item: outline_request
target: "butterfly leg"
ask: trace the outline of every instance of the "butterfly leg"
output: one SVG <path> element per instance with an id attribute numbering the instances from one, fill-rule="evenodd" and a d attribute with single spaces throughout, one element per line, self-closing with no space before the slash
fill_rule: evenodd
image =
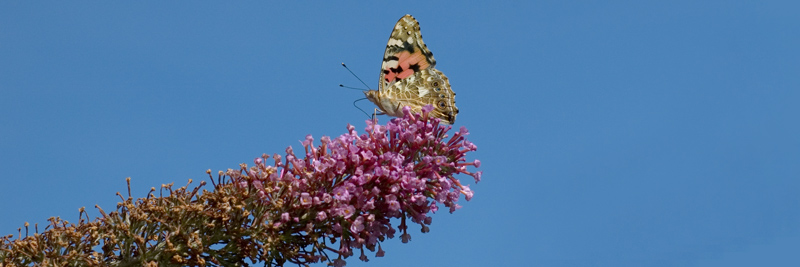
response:
<path id="1" fill-rule="evenodd" d="M 377 124 L 377 115 L 384 115 L 378 112 L 378 108 L 375 108 L 373 113 L 372 118 L 373 123 Z"/>
<path id="2" fill-rule="evenodd" d="M 375 107 L 372 117 L 374 120 L 377 116 L 378 115 L 384 115 L 384 113 L 380 112 L 377 111 L 380 109 L 376 108 Z"/>
<path id="3" fill-rule="evenodd" d="M 374 110 L 373 117 L 377 115 L 386 115 L 386 113 L 382 112 L 383 111 L 379 112 L 380 109 L 379 108 L 375 108 Z"/>

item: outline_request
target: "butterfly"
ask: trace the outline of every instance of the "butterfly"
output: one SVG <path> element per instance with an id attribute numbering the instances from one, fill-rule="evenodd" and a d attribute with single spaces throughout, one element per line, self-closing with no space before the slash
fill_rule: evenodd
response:
<path id="1" fill-rule="evenodd" d="M 369 90 L 365 92 L 366 98 L 375 104 L 383 114 L 398 117 L 404 116 L 402 110 L 404 106 L 410 106 L 412 113 L 421 113 L 421 108 L 431 103 L 434 108 L 429 115 L 438 118 L 444 123 L 453 124 L 459 111 L 455 105 L 455 94 L 452 90 L 448 79 L 442 72 L 434 68 L 436 63 L 432 53 L 423 42 L 419 24 L 412 15 L 404 15 L 396 24 L 391 34 L 384 55 L 380 75 L 379 90 Z"/>

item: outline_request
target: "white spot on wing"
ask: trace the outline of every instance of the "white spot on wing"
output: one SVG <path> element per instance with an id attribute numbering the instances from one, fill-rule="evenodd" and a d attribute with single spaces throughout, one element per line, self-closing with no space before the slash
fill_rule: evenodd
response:
<path id="1" fill-rule="evenodd" d="M 397 60 L 391 60 L 389 61 L 384 61 L 383 64 L 382 69 L 396 68 L 399 64 Z"/>
<path id="2" fill-rule="evenodd" d="M 403 42 L 403 41 L 399 39 L 395 39 L 393 38 L 389 40 L 388 45 L 391 46 L 402 46 Z"/>
<path id="3" fill-rule="evenodd" d="M 418 95 L 419 97 L 423 97 L 429 93 L 430 93 L 430 90 L 424 87 L 420 87 L 419 89 L 419 93 Z"/>

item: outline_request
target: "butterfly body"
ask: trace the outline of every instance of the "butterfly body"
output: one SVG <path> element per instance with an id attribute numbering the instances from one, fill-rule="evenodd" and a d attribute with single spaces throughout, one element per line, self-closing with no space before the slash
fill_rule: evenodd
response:
<path id="1" fill-rule="evenodd" d="M 420 113 L 423 106 L 430 104 L 434 107 L 430 115 L 441 119 L 444 123 L 451 124 L 455 121 L 458 111 L 454 100 L 455 94 L 452 90 L 448 79 L 442 72 L 434 68 L 436 62 L 431 52 L 423 42 L 418 22 L 410 15 L 406 15 L 397 22 L 388 41 L 381 68 L 379 90 L 370 90 L 365 92 L 366 97 L 377 106 L 385 114 L 397 117 L 403 117 L 402 108 L 408 105 L 414 113 Z"/>

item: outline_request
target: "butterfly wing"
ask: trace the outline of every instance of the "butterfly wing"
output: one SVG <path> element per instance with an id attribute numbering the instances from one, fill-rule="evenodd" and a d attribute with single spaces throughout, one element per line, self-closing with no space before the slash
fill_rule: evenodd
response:
<path id="1" fill-rule="evenodd" d="M 379 90 L 365 92 L 368 99 L 374 103 L 387 115 L 399 117 L 403 116 L 402 111 L 403 106 L 410 106 L 413 111 L 419 113 L 424 106 L 430 104 L 435 108 L 430 114 L 441 119 L 446 123 L 452 124 L 458 112 L 454 100 L 455 94 L 450 87 L 449 80 L 442 72 L 434 68 L 436 63 L 432 53 L 423 42 L 418 21 L 410 15 L 405 15 L 396 24 L 388 41 L 381 68 Z"/>
<path id="2" fill-rule="evenodd" d="M 386 87 L 395 82 L 411 76 L 416 72 L 430 67 L 434 67 L 436 63 L 432 53 L 424 43 L 421 34 L 419 24 L 413 16 L 409 15 L 405 15 L 396 24 L 390 36 L 384 55 L 380 75 L 382 87 Z"/>

